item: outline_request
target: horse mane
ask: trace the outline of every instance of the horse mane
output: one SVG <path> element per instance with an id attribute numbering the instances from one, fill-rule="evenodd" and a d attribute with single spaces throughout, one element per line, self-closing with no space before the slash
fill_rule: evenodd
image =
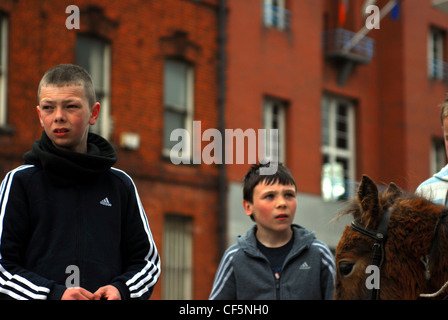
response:
<path id="1" fill-rule="evenodd" d="M 403 204 L 407 207 L 411 208 L 416 212 L 422 212 L 433 211 L 435 206 L 436 208 L 440 205 L 435 204 L 423 196 L 413 193 L 407 192 L 401 189 L 393 183 L 390 183 L 389 186 L 379 186 L 377 190 L 384 190 L 381 192 L 377 192 L 375 195 L 379 204 L 374 207 L 378 212 L 383 213 L 385 212 L 387 208 L 399 204 Z M 351 215 L 355 221 L 361 223 L 360 219 L 365 218 L 364 223 L 365 227 L 369 227 L 372 229 L 376 229 L 380 216 L 377 216 L 376 222 L 372 216 L 367 217 L 363 217 L 363 207 L 365 207 L 367 202 L 372 200 L 368 197 L 362 195 L 362 181 L 357 196 L 347 201 L 344 207 L 335 218 L 336 221 L 347 215 Z M 443 219 L 440 224 L 441 228 L 448 223 L 448 219 Z M 365 179 L 366 175 L 362 178 Z"/>
<path id="2" fill-rule="evenodd" d="M 394 202 L 402 200 L 424 199 L 414 194 L 411 194 L 402 190 L 392 182 L 388 187 L 384 186 L 377 186 L 378 190 L 384 190 L 381 192 L 374 192 L 378 200 L 378 204 L 375 209 L 381 212 L 385 211 L 387 207 L 392 206 Z M 359 188 L 357 196 L 347 201 L 344 207 L 335 218 L 335 222 L 344 216 L 351 215 L 354 219 L 354 220 L 360 223 L 363 209 L 371 199 L 362 195 L 363 190 L 362 186 L 366 179 L 370 180 L 370 178 L 364 176 Z M 368 221 L 366 221 L 365 226 L 373 225 L 376 229 L 375 221 L 372 221 L 372 217 L 369 217 Z"/>

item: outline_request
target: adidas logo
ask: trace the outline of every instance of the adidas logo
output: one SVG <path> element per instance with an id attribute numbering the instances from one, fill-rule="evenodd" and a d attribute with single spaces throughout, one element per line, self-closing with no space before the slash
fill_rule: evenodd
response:
<path id="1" fill-rule="evenodd" d="M 304 262 L 299 268 L 301 270 L 307 270 L 312 268 L 306 263 L 308 262 Z"/>
<path id="2" fill-rule="evenodd" d="M 111 207 L 112 205 L 109 201 L 107 197 L 99 202 L 101 203 L 99 204 L 106 206 Z"/>

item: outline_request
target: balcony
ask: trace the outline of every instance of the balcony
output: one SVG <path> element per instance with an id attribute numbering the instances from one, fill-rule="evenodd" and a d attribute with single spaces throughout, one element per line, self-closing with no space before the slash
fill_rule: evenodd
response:
<path id="1" fill-rule="evenodd" d="M 354 37 L 358 36 L 354 32 L 339 28 L 338 29 L 326 31 L 323 34 L 323 45 L 326 58 L 332 59 L 349 61 L 363 64 L 370 63 L 374 54 L 374 40 L 371 38 L 363 37 L 358 40 Z"/>
<path id="2" fill-rule="evenodd" d="M 432 59 L 430 58 L 428 62 L 428 68 L 429 78 L 437 80 L 448 81 L 448 63 L 444 61 L 437 59 Z"/>
<path id="3" fill-rule="evenodd" d="M 354 32 L 340 28 L 323 32 L 323 49 L 326 59 L 333 63 L 334 67 L 338 69 L 337 78 L 339 86 L 344 86 L 354 67 L 358 64 L 366 64 L 370 63 L 374 55 L 374 47 L 375 43 L 373 39 L 365 36 L 365 34 Z"/>
<path id="4" fill-rule="evenodd" d="M 290 23 L 291 15 L 290 11 L 280 6 L 273 5 L 265 2 L 264 7 L 264 22 L 265 26 L 270 27 L 274 27 L 282 30 L 286 30 L 290 29 Z"/>

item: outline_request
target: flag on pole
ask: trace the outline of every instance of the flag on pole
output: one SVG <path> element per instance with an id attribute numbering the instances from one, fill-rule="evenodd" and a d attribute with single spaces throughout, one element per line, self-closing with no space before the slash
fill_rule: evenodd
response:
<path id="1" fill-rule="evenodd" d="M 348 0 L 339 0 L 338 9 L 338 22 L 339 26 L 341 26 L 345 25 L 347 14 Z"/>
<path id="2" fill-rule="evenodd" d="M 397 0 L 396 3 L 392 9 L 390 16 L 392 20 L 398 20 L 400 16 L 400 0 Z"/>

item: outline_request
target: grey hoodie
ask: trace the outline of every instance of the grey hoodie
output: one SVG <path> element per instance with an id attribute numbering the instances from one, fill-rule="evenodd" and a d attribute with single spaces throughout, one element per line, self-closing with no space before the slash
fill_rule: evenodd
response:
<path id="1" fill-rule="evenodd" d="M 279 299 L 284 300 L 295 299 L 316 300 L 333 298 L 334 290 L 334 273 L 335 269 L 334 258 L 326 245 L 316 239 L 313 233 L 298 225 L 292 225 L 294 241 L 293 246 L 284 262 L 280 278 L 276 279 L 272 271 L 268 260 L 257 247 L 255 235 L 256 224 L 243 236 L 239 236 L 237 243 L 228 248 L 223 257 L 216 273 L 212 290 L 209 300 L 270 300 Z"/>

